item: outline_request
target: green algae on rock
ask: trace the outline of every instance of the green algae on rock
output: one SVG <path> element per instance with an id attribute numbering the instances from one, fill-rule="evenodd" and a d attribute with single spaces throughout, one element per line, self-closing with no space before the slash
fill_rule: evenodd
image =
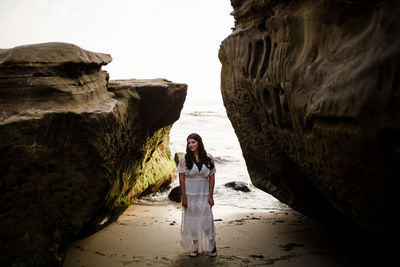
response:
<path id="1" fill-rule="evenodd" d="M 154 190 L 162 184 L 171 180 L 175 165 L 168 148 L 168 135 L 172 125 L 179 117 L 186 95 L 187 85 L 174 83 L 164 79 L 117 81 L 110 81 L 107 73 L 100 68 L 112 60 L 109 55 L 86 51 L 74 45 L 61 43 L 47 43 L 0 50 L 0 155 L 2 159 L 0 163 L 0 212 L 2 219 L 0 223 L 1 250 L 0 263 L 4 266 L 54 266 L 61 265 L 65 250 L 73 239 L 91 232 L 115 220 L 136 197 L 147 190 Z"/>
<path id="2" fill-rule="evenodd" d="M 171 127 L 164 127 L 156 132 L 152 138 L 147 143 L 147 148 L 148 147 L 140 177 L 136 181 L 134 186 L 132 192 L 137 192 L 139 195 L 152 193 L 157 191 L 161 187 L 171 183 L 176 176 L 176 166 L 168 146 L 169 142 L 169 135 L 164 132 L 169 133 Z"/>

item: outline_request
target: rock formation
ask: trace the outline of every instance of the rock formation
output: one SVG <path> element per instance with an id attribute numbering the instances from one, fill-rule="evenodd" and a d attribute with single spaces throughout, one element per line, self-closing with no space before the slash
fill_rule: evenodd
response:
<path id="1" fill-rule="evenodd" d="M 273 195 L 283 202 L 311 217 L 335 224 L 339 221 L 346 223 L 351 221 L 376 233 L 399 236 L 399 231 L 393 214 L 398 209 L 400 192 L 400 106 L 399 79 L 400 39 L 398 35 L 400 28 L 400 6 L 398 1 L 350 1 L 310 0 L 288 1 L 258 0 L 232 1 L 235 29 L 222 43 L 218 54 L 222 63 L 221 88 L 225 107 L 240 142 L 252 182 L 257 187 Z"/>
<path id="2" fill-rule="evenodd" d="M 249 187 L 248 187 L 246 183 L 239 181 L 233 181 L 224 184 L 225 187 L 232 188 L 233 190 L 245 192 L 249 192 L 251 191 Z"/>
<path id="3" fill-rule="evenodd" d="M 56 266 L 61 264 L 64 252 L 72 239 L 112 222 L 141 193 L 154 190 L 172 179 L 175 164 L 168 148 L 168 136 L 171 126 L 179 117 L 186 95 L 187 85 L 173 83 L 163 79 L 141 80 L 109 81 L 108 74 L 100 68 L 111 61 L 110 55 L 90 52 L 71 44 L 59 43 L 45 43 L 0 50 L 0 172 L 1 258 L 2 266 L 42 266 Z"/>
<path id="4" fill-rule="evenodd" d="M 177 186 L 173 188 L 168 195 L 168 198 L 173 201 L 178 202 L 178 203 L 181 202 L 181 190 L 180 186 Z"/>

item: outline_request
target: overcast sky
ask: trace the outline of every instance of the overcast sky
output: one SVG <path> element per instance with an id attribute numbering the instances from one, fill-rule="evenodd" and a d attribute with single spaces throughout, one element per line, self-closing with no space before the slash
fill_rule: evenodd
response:
<path id="1" fill-rule="evenodd" d="M 221 41 L 230 34 L 235 21 L 229 13 L 233 11 L 229 0 L 0 0 L 0 48 L 10 48 L 19 45 L 46 42 L 66 42 L 75 44 L 87 50 L 111 54 L 113 60 L 105 69 L 110 73 L 111 79 L 148 78 L 166 78 L 175 82 L 183 82 L 189 85 L 188 98 L 220 98 L 220 71 L 221 67 L 218 57 L 218 51 Z"/>

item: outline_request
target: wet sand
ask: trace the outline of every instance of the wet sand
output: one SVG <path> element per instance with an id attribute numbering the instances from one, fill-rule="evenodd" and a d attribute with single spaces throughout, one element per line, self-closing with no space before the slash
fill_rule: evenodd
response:
<path id="1" fill-rule="evenodd" d="M 156 205 L 134 204 L 128 208 L 118 220 L 100 231 L 84 239 L 72 243 L 64 261 L 64 267 L 81 266 L 111 267 L 116 266 L 290 266 L 322 266 L 326 267 L 365 266 L 368 261 L 359 254 L 351 251 L 351 247 L 335 234 L 328 231 L 321 225 L 292 210 L 277 210 L 273 211 L 244 209 L 217 205 L 213 207 L 214 218 L 216 226 L 218 256 L 212 258 L 205 253 L 193 258 L 181 249 L 179 242 L 180 232 L 181 208 L 180 204 Z"/>

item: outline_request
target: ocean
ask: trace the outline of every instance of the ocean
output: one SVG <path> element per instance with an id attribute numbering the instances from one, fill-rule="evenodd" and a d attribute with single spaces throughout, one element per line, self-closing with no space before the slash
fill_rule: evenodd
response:
<path id="1" fill-rule="evenodd" d="M 185 102 L 179 120 L 175 122 L 170 133 L 170 149 L 173 156 L 177 152 L 186 152 L 186 139 L 189 134 L 193 133 L 197 133 L 202 137 L 205 148 L 207 152 L 213 155 L 215 161 L 216 169 L 214 196 L 215 204 L 245 208 L 275 210 L 288 209 L 288 206 L 279 201 L 271 195 L 259 189 L 252 185 L 241 150 L 240 145 L 230 121 L 227 116 L 222 100 L 216 99 L 190 99 Z M 139 203 L 154 204 L 169 203 L 168 195 L 169 191 L 174 187 L 179 185 L 179 180 L 175 179 L 171 185 L 171 189 L 163 192 L 158 192 L 154 194 L 146 196 L 138 200 Z M 236 191 L 223 185 L 233 181 L 239 181 L 245 183 L 249 188 L 251 192 Z"/>

